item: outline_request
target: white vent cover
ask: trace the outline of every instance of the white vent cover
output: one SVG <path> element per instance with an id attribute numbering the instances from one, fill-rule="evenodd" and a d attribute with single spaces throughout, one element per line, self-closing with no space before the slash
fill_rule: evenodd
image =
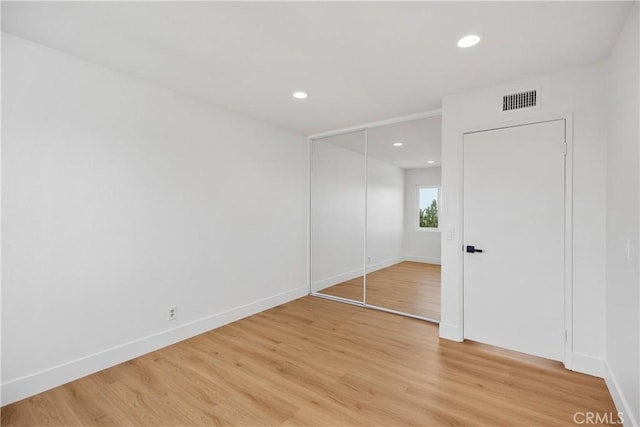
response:
<path id="1" fill-rule="evenodd" d="M 505 95 L 503 97 L 503 102 L 502 111 L 508 111 L 525 108 L 534 107 L 537 105 L 537 91 L 535 90 L 528 91 Z"/>

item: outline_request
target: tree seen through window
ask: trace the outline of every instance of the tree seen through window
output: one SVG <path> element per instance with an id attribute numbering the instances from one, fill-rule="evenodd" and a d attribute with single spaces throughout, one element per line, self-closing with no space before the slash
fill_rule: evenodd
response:
<path id="1" fill-rule="evenodd" d="M 423 187 L 419 189 L 419 228 L 438 228 L 438 188 L 431 188 Z"/>

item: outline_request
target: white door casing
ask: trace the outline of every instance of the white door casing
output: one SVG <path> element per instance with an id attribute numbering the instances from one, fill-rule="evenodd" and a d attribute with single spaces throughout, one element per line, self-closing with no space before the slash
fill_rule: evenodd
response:
<path id="1" fill-rule="evenodd" d="M 565 327 L 565 120 L 556 120 L 464 134 L 463 219 L 464 249 L 470 244 L 484 252 L 464 253 L 464 338 L 555 360 L 564 360 Z"/>

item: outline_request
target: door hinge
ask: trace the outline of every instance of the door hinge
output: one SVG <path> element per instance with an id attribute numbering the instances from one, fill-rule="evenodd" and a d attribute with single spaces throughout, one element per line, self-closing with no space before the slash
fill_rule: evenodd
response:
<path id="1" fill-rule="evenodd" d="M 568 148 L 566 143 L 563 143 L 563 154 L 566 156 L 568 152 Z"/>
<path id="2" fill-rule="evenodd" d="M 568 340 L 568 333 L 566 329 L 564 332 L 564 338 L 565 344 Z"/>

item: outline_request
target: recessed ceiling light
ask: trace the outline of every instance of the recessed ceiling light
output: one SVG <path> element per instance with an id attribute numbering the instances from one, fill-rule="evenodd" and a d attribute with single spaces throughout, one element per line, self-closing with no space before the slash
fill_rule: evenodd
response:
<path id="1" fill-rule="evenodd" d="M 298 91 L 293 93 L 293 97 L 297 99 L 304 99 L 308 97 L 308 95 L 306 92 Z"/>
<path id="2" fill-rule="evenodd" d="M 461 48 L 466 48 L 471 47 L 479 43 L 480 39 L 481 38 L 477 35 L 473 34 L 462 37 L 457 43 L 457 46 Z"/>
<path id="3" fill-rule="evenodd" d="M 403 145 L 403 143 L 401 142 L 396 142 L 392 144 L 394 145 L 392 146 L 399 147 Z"/>
<path id="4" fill-rule="evenodd" d="M 427 163 L 429 164 L 433 164 L 436 162 L 433 160 L 428 160 Z"/>

